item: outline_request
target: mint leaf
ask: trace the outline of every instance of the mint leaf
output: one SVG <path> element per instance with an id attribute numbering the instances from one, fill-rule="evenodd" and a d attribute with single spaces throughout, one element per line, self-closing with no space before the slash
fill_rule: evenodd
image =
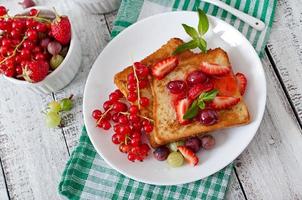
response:
<path id="1" fill-rule="evenodd" d="M 198 9 L 199 22 L 198 25 L 198 30 L 201 35 L 204 35 L 208 30 L 209 26 L 209 22 L 207 17 L 205 13 L 205 12 L 200 9 Z"/>
<path id="2" fill-rule="evenodd" d="M 207 50 L 206 51 L 207 43 L 203 38 L 199 38 L 198 41 L 198 47 L 202 52 L 206 52 Z"/>
<path id="3" fill-rule="evenodd" d="M 198 40 L 192 40 L 188 42 L 180 45 L 174 50 L 173 55 L 177 54 L 189 49 L 193 49 L 197 47 L 198 45 Z"/>
<path id="4" fill-rule="evenodd" d="M 196 29 L 192 27 L 185 24 L 182 24 L 183 27 L 188 35 L 189 35 L 194 39 L 198 38 L 199 36 L 198 32 L 195 30 Z"/>
<path id="5" fill-rule="evenodd" d="M 205 104 L 203 100 L 199 101 L 198 102 L 198 107 L 203 110 L 205 108 Z"/>
<path id="6" fill-rule="evenodd" d="M 187 120 L 185 119 L 191 119 L 195 117 L 198 113 L 198 102 L 196 99 L 191 105 L 184 115 L 183 118 L 183 119 Z"/>
<path id="7" fill-rule="evenodd" d="M 218 93 L 218 90 L 214 89 L 208 92 L 205 92 L 201 94 L 200 93 L 199 100 L 202 101 L 200 100 L 205 101 L 210 101 L 214 99 Z"/>

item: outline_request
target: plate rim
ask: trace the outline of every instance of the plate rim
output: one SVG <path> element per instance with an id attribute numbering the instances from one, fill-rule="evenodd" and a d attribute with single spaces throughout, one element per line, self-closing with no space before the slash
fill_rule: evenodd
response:
<path id="1" fill-rule="evenodd" d="M 123 175 L 132 179 L 143 183 L 161 186 L 166 186 L 186 184 L 204 179 L 216 173 L 224 168 L 234 161 L 237 157 L 241 155 L 244 150 L 246 149 L 257 133 L 258 130 L 263 119 L 264 114 L 266 105 L 267 97 L 267 82 L 265 72 L 261 61 L 259 56 L 252 45 L 242 33 L 234 27 L 228 23 L 214 16 L 206 14 L 208 17 L 213 20 L 223 24 L 227 26 L 232 29 L 236 32 L 240 34 L 242 38 L 248 46 L 250 46 L 254 55 L 257 58 L 256 63 L 260 66 L 260 70 L 264 77 L 264 81 L 265 85 L 263 89 L 264 89 L 264 101 L 263 108 L 259 110 L 259 116 L 260 118 L 255 132 L 249 139 L 248 137 L 248 142 L 244 145 L 245 147 L 240 150 L 236 156 L 225 164 L 220 167 L 214 172 L 204 177 L 200 178 L 192 179 L 184 181 L 179 181 L 175 183 L 169 182 L 161 182 L 149 181 L 142 177 L 138 178 L 129 174 L 125 171 L 117 167 L 108 160 L 105 156 L 103 157 L 100 149 L 97 148 L 96 142 L 93 137 L 89 130 L 88 126 L 86 126 L 88 119 L 87 120 L 88 115 L 84 113 L 90 112 L 85 109 L 86 102 L 86 95 L 88 88 L 88 81 L 92 75 L 91 72 L 101 55 L 104 51 L 115 43 L 121 37 L 132 29 L 139 24 L 144 23 L 147 21 L 161 16 L 175 14 L 177 15 L 185 13 L 192 14 L 197 12 L 191 11 L 170 11 L 167 12 L 156 14 L 145 18 L 138 21 L 126 28 L 110 41 L 108 43 L 102 51 L 99 54 L 95 60 L 90 70 L 86 80 L 84 89 L 83 98 L 83 112 L 84 124 L 86 128 L 87 134 L 94 148 L 101 158 L 104 159 L 107 164 L 115 170 Z"/>

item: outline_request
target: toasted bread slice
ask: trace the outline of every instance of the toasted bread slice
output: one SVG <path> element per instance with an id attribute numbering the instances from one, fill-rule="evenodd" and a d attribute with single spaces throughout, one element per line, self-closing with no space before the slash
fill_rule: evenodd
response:
<path id="1" fill-rule="evenodd" d="M 143 64 L 149 67 L 162 60 L 171 56 L 173 52 L 179 45 L 183 44 L 183 40 L 176 38 L 172 38 L 164 45 L 159 49 L 141 61 Z M 125 96 L 128 96 L 127 83 L 127 78 L 129 73 L 133 72 L 133 70 L 132 66 L 128 67 L 122 71 L 116 74 L 114 78 L 114 82 L 116 85 L 121 91 Z M 149 106 L 145 108 L 141 107 L 141 115 L 145 116 L 152 119 L 153 117 L 153 97 L 151 85 L 150 83 L 149 87 L 140 90 L 140 92 L 141 96 L 148 97 L 150 101 L 150 102 Z M 189 58 L 194 55 L 191 51 L 186 51 L 180 54 L 179 55 L 179 59 L 180 61 L 185 60 Z M 149 141 L 152 147 L 156 147 L 160 145 L 155 142 L 154 134 L 155 130 L 154 128 L 154 131 L 149 134 Z"/>
<path id="2" fill-rule="evenodd" d="M 218 112 L 219 119 L 218 123 L 210 126 L 206 126 L 196 121 L 186 125 L 182 125 L 178 122 L 173 104 L 171 95 L 167 89 L 166 86 L 169 81 L 176 80 L 184 80 L 189 73 L 200 68 L 200 63 L 203 61 L 231 66 L 227 54 L 222 49 L 218 48 L 219 49 L 210 50 L 205 54 L 196 54 L 179 63 L 178 67 L 164 78 L 161 80 L 153 79 L 153 119 L 155 120 L 154 125 L 154 139 L 156 144 L 162 145 L 183 139 L 188 137 L 202 134 L 224 128 L 237 125 L 245 124 L 249 122 L 250 118 L 248 110 L 239 91 L 239 88 L 235 77 L 232 71 L 227 75 L 213 79 L 214 86 L 219 90 L 219 95 L 239 97 L 241 99 L 239 103 L 230 109 L 224 110 Z"/>

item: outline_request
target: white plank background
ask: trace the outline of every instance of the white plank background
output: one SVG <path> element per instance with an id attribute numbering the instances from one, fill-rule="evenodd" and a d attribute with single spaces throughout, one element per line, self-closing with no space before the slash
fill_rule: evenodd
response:
<path id="1" fill-rule="evenodd" d="M 82 114 L 82 97 L 85 81 L 93 62 L 110 39 L 110 32 L 116 12 L 105 15 L 91 14 L 71 1 L 39 0 L 37 4 L 55 6 L 58 10 L 70 16 L 72 20 L 77 22 L 75 29 L 80 38 L 83 55 L 82 67 L 73 82 L 62 91 L 50 95 L 40 96 L 22 88 L 18 88 L 1 78 L 0 83 L 1 88 L 0 105 L 0 200 L 13 199 L 61 199 L 56 190 L 63 169 L 70 153 L 77 143 L 83 123 Z M 267 107 L 263 121 L 257 135 L 246 150 L 235 162 L 235 170 L 232 175 L 225 199 L 302 199 L 302 133 L 301 129 L 302 107 L 301 103 L 302 85 L 301 79 L 302 73 L 301 67 L 302 61 L 302 37 L 300 33 L 302 25 L 302 6 L 300 0 L 279 0 L 276 12 L 275 23 L 263 62 L 267 77 L 268 91 Z M 70 95 L 74 94 L 76 103 L 72 112 L 64 116 L 66 123 L 63 129 L 45 129 L 43 116 L 41 113 L 47 102 L 54 98 L 62 98 Z M 0 0 L 11 9 L 18 8 L 17 4 L 18 0 Z"/>

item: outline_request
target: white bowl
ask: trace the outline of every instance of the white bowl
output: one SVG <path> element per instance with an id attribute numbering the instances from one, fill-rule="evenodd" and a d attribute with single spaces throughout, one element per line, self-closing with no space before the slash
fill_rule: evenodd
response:
<path id="1" fill-rule="evenodd" d="M 74 0 L 78 5 L 87 10 L 91 13 L 98 14 L 103 14 L 111 12 L 118 9 L 120 5 L 121 1 L 122 0 Z"/>
<path id="2" fill-rule="evenodd" d="M 40 93 L 44 93 L 46 94 L 57 91 L 63 88 L 72 81 L 75 76 L 81 65 L 81 58 L 82 58 L 80 42 L 77 36 L 73 30 L 74 30 L 72 23 L 70 21 L 72 31 L 70 44 L 68 52 L 62 63 L 52 72 L 44 79 L 42 81 L 35 83 L 31 83 L 26 81 L 8 77 L 3 76 L 8 80 L 17 85 L 21 86 L 26 87 L 36 92 Z M 40 11 L 40 13 L 50 15 L 48 14 L 53 13 L 51 9 L 43 7 L 34 7 Z M 26 10 L 23 14 L 27 13 L 30 10 Z"/>

